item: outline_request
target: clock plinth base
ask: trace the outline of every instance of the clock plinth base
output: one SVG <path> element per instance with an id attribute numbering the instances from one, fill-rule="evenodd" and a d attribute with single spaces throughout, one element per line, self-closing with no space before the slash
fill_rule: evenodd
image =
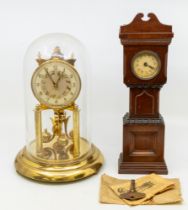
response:
<path id="1" fill-rule="evenodd" d="M 120 155 L 119 162 L 119 173 L 138 174 L 145 174 L 152 173 L 163 174 L 167 174 L 168 172 L 166 164 L 164 160 L 164 142 L 165 124 L 163 119 L 161 115 L 157 118 L 130 118 L 128 112 L 123 119 L 123 151 Z"/>
<path id="2" fill-rule="evenodd" d="M 52 165 L 48 163 L 44 163 L 38 162 L 36 158 L 32 157 L 28 153 L 25 147 L 18 154 L 15 161 L 15 166 L 18 173 L 26 177 L 36 181 L 47 182 L 57 183 L 58 182 L 70 182 L 79 180 L 95 174 L 96 174 L 102 165 L 104 160 L 102 155 L 98 148 L 97 148 L 93 145 L 92 144 L 90 152 L 79 159 L 77 159 L 74 163 L 67 165 L 59 165 L 61 164 L 56 165 Z"/>
<path id="3" fill-rule="evenodd" d="M 121 174 L 147 174 L 151 173 L 162 174 L 168 174 L 168 170 L 165 161 L 161 162 L 124 162 L 122 159 L 122 154 L 120 154 L 118 165 L 118 172 Z"/>

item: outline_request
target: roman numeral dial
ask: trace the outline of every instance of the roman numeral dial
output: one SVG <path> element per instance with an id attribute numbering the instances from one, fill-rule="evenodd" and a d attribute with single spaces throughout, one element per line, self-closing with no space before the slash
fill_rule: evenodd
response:
<path id="1" fill-rule="evenodd" d="M 49 60 L 44 63 L 37 68 L 34 73 L 31 82 L 32 89 L 33 93 L 39 102 L 51 108 L 59 108 L 66 107 L 70 105 L 75 101 L 78 96 L 80 92 L 81 86 L 81 82 L 80 77 L 78 73 L 74 67 L 65 61 L 61 60 Z"/>

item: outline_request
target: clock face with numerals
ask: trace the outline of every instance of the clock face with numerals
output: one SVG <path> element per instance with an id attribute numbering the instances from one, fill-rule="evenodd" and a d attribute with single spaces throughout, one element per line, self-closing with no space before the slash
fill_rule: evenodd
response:
<path id="1" fill-rule="evenodd" d="M 78 96 L 80 92 L 81 86 L 81 82 L 79 74 L 77 72 L 72 65 L 62 60 L 58 59 L 52 60 L 54 59 L 47 61 L 40 65 L 35 71 L 32 77 L 31 84 L 33 93 L 39 102 L 49 107 L 55 108 L 59 108 L 66 107 L 70 105 L 75 101 Z"/>
<path id="2" fill-rule="evenodd" d="M 161 62 L 159 57 L 155 52 L 151 51 L 147 50 L 149 51 L 141 51 L 139 52 L 133 57 L 132 62 L 132 71 L 137 78 L 144 80 L 149 80 L 154 78 L 160 71 L 161 66 Z"/>

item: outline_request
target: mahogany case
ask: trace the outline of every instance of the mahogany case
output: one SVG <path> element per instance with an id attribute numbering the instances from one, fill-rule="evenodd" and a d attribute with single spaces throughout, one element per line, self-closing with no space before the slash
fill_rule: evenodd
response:
<path id="1" fill-rule="evenodd" d="M 173 36 L 172 30 L 172 26 L 162 24 L 153 13 L 149 13 L 147 21 L 143 20 L 143 14 L 139 13 L 136 16 L 130 24 L 121 26 L 119 35 L 123 48 L 124 57 L 123 66 L 124 83 L 130 88 L 130 95 L 129 112 L 123 118 L 123 149 L 119 159 L 119 173 L 152 173 L 167 174 L 168 172 L 164 157 L 164 146 L 165 124 L 163 119 L 159 111 L 159 98 L 160 90 L 167 80 L 167 67 L 168 47 Z M 135 54 L 144 50 L 154 51 L 159 56 L 161 63 L 160 73 L 153 78 L 148 80 L 142 80 L 134 75 L 131 68 L 131 62 Z"/>

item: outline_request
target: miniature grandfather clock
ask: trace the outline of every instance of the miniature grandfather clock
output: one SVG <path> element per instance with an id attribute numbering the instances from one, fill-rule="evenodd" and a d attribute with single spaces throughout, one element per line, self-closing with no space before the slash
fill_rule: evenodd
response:
<path id="1" fill-rule="evenodd" d="M 172 30 L 172 26 L 161 24 L 155 15 L 151 13 L 148 16 L 149 20 L 144 20 L 142 19 L 144 15 L 139 13 L 130 24 L 121 26 L 119 36 L 124 49 L 124 82 L 130 89 L 130 102 L 129 113 L 125 114 L 123 121 L 123 151 L 120 155 L 119 160 L 119 173 L 134 173 L 139 174 L 150 173 L 167 174 L 168 172 L 164 157 L 164 139 L 165 125 L 162 117 L 159 112 L 159 96 L 160 90 L 167 80 L 167 68 L 168 46 L 170 43 L 173 36 Z"/>

